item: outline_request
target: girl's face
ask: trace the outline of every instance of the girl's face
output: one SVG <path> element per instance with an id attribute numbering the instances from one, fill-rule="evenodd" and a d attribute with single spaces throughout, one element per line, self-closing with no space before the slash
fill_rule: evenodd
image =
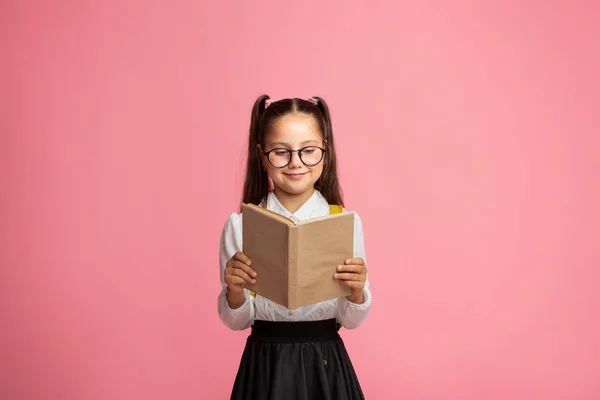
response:
<path id="1" fill-rule="evenodd" d="M 325 144 L 322 137 L 317 123 L 312 116 L 299 113 L 290 113 L 278 119 L 267 134 L 265 138 L 265 145 L 261 152 L 262 163 L 274 183 L 274 191 L 278 197 L 301 196 L 307 200 L 314 191 L 314 185 L 323 172 L 323 157 L 321 158 L 322 151 L 318 149 L 307 149 L 303 151 L 301 160 L 299 152 L 292 152 L 290 163 L 281 168 L 276 168 L 287 163 L 289 153 L 282 150 L 299 150 L 311 146 L 324 148 Z M 272 151 L 268 157 L 262 153 Z M 317 165 L 311 166 L 305 164 L 313 164 L 318 161 Z"/>

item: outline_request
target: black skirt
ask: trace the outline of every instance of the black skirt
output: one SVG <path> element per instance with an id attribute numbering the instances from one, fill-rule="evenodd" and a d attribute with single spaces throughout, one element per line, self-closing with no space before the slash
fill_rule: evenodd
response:
<path id="1" fill-rule="evenodd" d="M 343 342 L 338 333 L 339 328 L 335 319 L 321 321 L 293 322 L 281 322 L 255 321 L 245 347 L 230 399 L 237 400 L 311 400 L 364 399 L 360 385 Z"/>

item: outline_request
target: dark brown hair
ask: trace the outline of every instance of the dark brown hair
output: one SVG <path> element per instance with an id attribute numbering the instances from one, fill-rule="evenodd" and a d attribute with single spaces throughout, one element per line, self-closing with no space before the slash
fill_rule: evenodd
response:
<path id="1" fill-rule="evenodd" d="M 264 138 L 277 119 L 290 113 L 300 113 L 312 116 L 317 122 L 323 138 L 326 143 L 326 150 L 322 174 L 315 184 L 315 189 L 319 191 L 330 204 L 343 205 L 343 197 L 338 177 L 336 155 L 330 113 L 326 103 L 321 97 L 313 97 L 316 103 L 307 100 L 296 98 L 285 99 L 273 102 L 266 108 L 266 102 L 270 97 L 262 94 L 255 102 L 252 111 L 249 133 L 246 175 L 244 185 L 242 203 L 258 204 L 269 194 L 269 184 L 267 172 L 262 167 L 260 155 L 257 145 L 259 144 L 264 148 Z"/>

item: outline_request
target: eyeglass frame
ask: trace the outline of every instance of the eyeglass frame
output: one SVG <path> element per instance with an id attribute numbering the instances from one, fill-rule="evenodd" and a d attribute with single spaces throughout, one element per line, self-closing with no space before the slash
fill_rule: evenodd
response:
<path id="1" fill-rule="evenodd" d="M 306 146 L 300 149 L 293 150 L 289 149 L 281 148 L 275 148 L 263 153 L 266 157 L 269 163 L 275 168 L 279 169 L 287 167 L 291 162 L 293 157 L 293 153 L 298 153 L 299 158 L 302 163 L 306 166 L 311 167 L 315 166 L 322 162 L 324 158 L 327 151 L 326 147 L 321 147 L 313 145 L 309 146 Z M 301 156 L 301 152 L 308 148 L 316 148 L 322 151 L 321 157 L 318 162 L 313 164 L 309 164 L 305 163 Z M 284 165 L 279 167 L 274 165 L 273 164 L 270 159 L 269 156 L 270 153 L 277 150 L 281 151 L 283 150 L 287 151 L 289 155 L 289 161 Z"/>

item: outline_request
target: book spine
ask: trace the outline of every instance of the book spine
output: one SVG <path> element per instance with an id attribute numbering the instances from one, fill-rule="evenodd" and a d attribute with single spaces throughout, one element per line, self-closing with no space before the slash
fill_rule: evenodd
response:
<path id="1" fill-rule="evenodd" d="M 299 300 L 299 289 L 298 269 L 299 227 L 297 226 L 290 226 L 288 230 L 288 308 L 292 309 L 296 308 Z"/>

